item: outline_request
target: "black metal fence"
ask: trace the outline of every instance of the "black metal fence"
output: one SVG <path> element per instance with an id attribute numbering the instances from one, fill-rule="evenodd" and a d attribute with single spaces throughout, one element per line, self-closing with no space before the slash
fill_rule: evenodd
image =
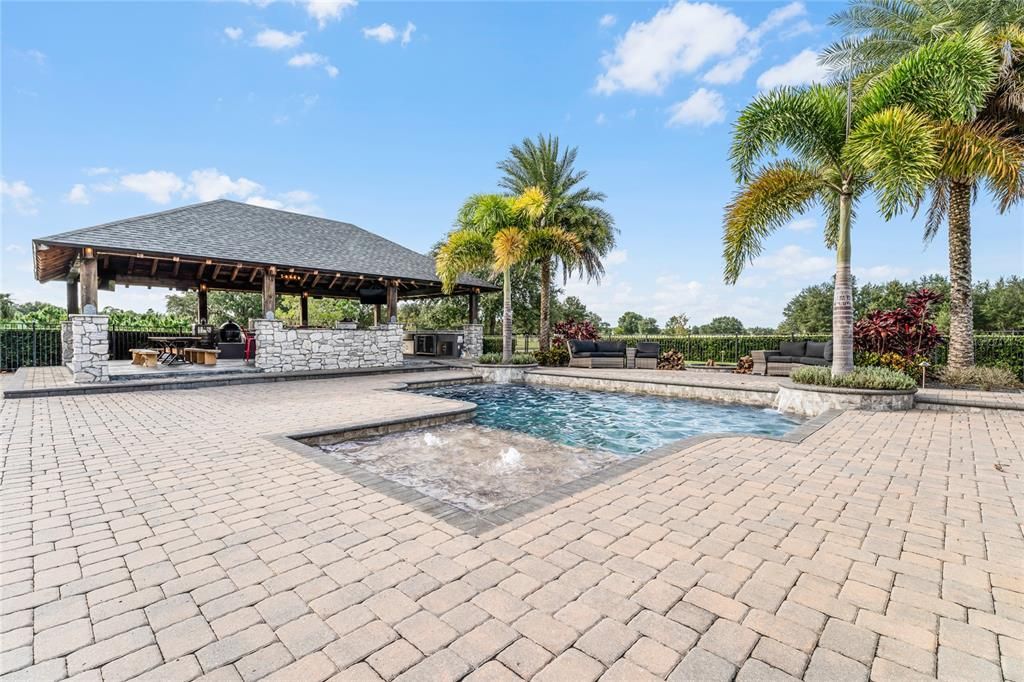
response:
<path id="1" fill-rule="evenodd" d="M 13 371 L 21 367 L 55 366 L 61 364 L 62 356 L 60 325 L 25 322 L 3 321 L 0 324 L 0 371 Z M 160 335 L 189 334 L 191 330 L 187 327 L 154 329 L 116 328 L 109 331 L 109 344 L 110 360 L 123 360 L 130 359 L 130 348 L 148 347 L 148 337 Z"/>

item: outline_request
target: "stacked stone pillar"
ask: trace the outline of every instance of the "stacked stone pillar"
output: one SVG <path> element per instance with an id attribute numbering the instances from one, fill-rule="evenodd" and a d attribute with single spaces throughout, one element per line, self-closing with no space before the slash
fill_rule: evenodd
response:
<path id="1" fill-rule="evenodd" d="M 109 381 L 109 318 L 105 315 L 82 315 L 70 315 L 71 341 L 71 371 L 75 383 L 92 383 Z"/>
<path id="2" fill-rule="evenodd" d="M 484 332 L 483 325 L 479 324 L 464 324 L 463 358 L 474 360 L 478 359 L 483 352 L 483 342 Z"/>

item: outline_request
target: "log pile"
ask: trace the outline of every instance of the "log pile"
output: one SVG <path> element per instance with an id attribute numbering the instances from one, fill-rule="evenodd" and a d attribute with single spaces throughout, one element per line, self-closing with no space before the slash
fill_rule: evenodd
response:
<path id="1" fill-rule="evenodd" d="M 670 349 L 663 352 L 659 358 L 658 365 L 658 370 L 676 370 L 681 371 L 686 369 L 684 355 L 679 351 L 674 349 Z"/>
<path id="2" fill-rule="evenodd" d="M 753 367 L 753 357 L 746 355 L 741 357 L 737 363 L 734 373 L 741 374 L 751 374 Z"/>

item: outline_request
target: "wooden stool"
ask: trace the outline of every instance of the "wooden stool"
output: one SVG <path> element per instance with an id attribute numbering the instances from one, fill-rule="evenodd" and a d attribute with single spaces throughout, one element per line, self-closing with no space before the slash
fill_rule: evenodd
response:
<path id="1" fill-rule="evenodd" d="M 132 364 L 152 368 L 156 368 L 159 353 L 155 350 L 147 349 L 130 349 L 132 356 Z"/>
<path id="2" fill-rule="evenodd" d="M 195 348 L 185 348 L 185 359 L 196 364 L 212 366 L 216 364 L 220 350 L 215 349 Z"/>

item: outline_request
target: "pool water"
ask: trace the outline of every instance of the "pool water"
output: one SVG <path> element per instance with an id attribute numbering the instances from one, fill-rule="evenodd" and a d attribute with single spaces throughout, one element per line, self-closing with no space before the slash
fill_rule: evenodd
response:
<path id="1" fill-rule="evenodd" d="M 516 384 L 464 384 L 421 389 L 417 393 L 474 403 L 478 406 L 474 422 L 482 426 L 518 432 L 570 447 L 610 452 L 622 456 L 633 456 L 683 438 L 705 433 L 748 433 L 769 436 L 782 435 L 801 423 L 799 419 L 764 408 L 643 395 L 565 389 Z"/>

